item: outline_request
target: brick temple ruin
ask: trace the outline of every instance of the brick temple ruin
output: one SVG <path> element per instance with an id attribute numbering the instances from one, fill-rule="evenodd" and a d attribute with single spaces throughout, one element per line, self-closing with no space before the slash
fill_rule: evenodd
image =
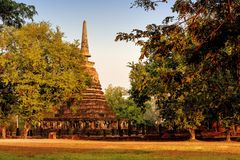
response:
<path id="1" fill-rule="evenodd" d="M 44 118 L 40 125 L 37 129 L 38 134 L 44 137 L 48 136 L 50 132 L 51 133 L 56 133 L 60 137 L 63 135 L 104 135 L 109 134 L 113 135 L 118 133 L 120 127 L 122 129 L 126 128 L 126 121 L 117 121 L 115 113 L 113 113 L 107 103 L 106 99 L 102 90 L 97 71 L 94 67 L 94 62 L 88 61 L 91 56 L 89 52 L 87 32 L 86 21 L 84 21 L 83 24 L 82 34 L 81 51 L 85 58 L 85 68 L 87 72 L 92 78 L 92 82 L 89 87 L 82 92 L 82 99 L 76 112 L 73 113 L 69 108 L 65 108 L 62 114 L 58 114 L 53 118 Z"/>

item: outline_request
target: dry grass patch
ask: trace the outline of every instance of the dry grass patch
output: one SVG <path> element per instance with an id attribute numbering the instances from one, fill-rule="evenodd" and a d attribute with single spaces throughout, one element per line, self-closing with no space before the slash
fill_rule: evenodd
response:
<path id="1" fill-rule="evenodd" d="M 240 142 L 233 142 L 229 143 L 225 142 L 204 142 L 200 141 L 194 142 L 190 142 L 186 141 L 182 142 L 131 142 L 127 141 L 121 142 L 95 141 L 68 140 L 59 140 L 37 139 L 29 139 L 25 140 L 21 139 L 11 139 L 9 140 L 0 140 L 0 152 L 8 153 L 28 157 L 33 157 L 45 155 L 51 156 L 56 155 L 60 156 L 68 154 L 72 155 L 74 157 L 88 156 L 90 160 L 92 156 L 96 155 L 99 159 L 104 158 L 110 157 L 110 159 L 119 157 L 128 159 L 132 157 L 134 159 L 151 159 L 168 158 L 193 159 L 191 158 L 197 159 L 201 158 L 205 159 L 207 158 L 211 159 L 213 158 L 217 160 L 218 158 L 223 159 L 231 159 L 233 160 L 240 159 Z"/>

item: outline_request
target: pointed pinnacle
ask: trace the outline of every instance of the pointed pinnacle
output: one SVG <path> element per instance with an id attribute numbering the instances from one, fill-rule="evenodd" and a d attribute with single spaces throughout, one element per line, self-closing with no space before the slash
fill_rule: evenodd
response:
<path id="1" fill-rule="evenodd" d="M 85 19 L 83 23 L 82 36 L 81 48 L 82 54 L 86 57 L 91 57 L 91 55 L 89 53 L 88 41 L 87 32 L 86 22 Z"/>

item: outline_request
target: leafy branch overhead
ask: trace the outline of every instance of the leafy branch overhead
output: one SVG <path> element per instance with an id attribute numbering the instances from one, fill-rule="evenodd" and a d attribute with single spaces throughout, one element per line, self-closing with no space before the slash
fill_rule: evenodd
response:
<path id="1" fill-rule="evenodd" d="M 215 37 L 217 32 L 221 32 L 223 30 L 230 33 L 224 33 L 229 34 L 236 35 L 239 33 L 239 29 L 235 28 L 230 28 L 238 25 L 239 19 L 240 2 L 237 0 L 222 1 L 218 2 L 205 0 L 193 2 L 194 1 L 183 1 L 179 0 L 175 2 L 172 8 L 172 11 L 177 13 L 178 17 L 173 23 L 173 16 L 166 17 L 164 21 L 166 24 L 159 25 L 153 24 L 147 26 L 145 31 L 137 29 L 135 29 L 130 33 L 118 33 L 115 40 L 117 41 L 120 40 L 131 41 L 136 42 L 137 45 L 142 45 L 148 42 L 145 38 L 159 38 L 160 34 L 161 36 L 165 30 L 173 30 L 175 27 L 178 31 L 179 27 L 185 30 L 188 30 L 191 34 L 192 38 L 197 38 L 200 42 L 195 48 L 196 53 L 203 48 L 208 41 L 212 41 L 213 44 L 216 37 Z M 168 2 L 165 1 L 139 0 L 135 0 L 133 6 L 144 7 L 151 5 L 157 6 L 161 2 Z M 209 27 L 206 31 L 205 27 Z M 150 53 L 146 52 L 146 56 Z M 198 27 L 200 24 L 201 21 L 201 27 Z M 231 26 L 228 25 L 230 22 Z"/>
<path id="2" fill-rule="evenodd" d="M 131 8 L 136 7 L 141 7 L 145 9 L 147 11 L 151 10 L 155 10 L 158 5 L 159 2 L 162 2 L 167 3 L 167 0 L 153 0 L 155 1 L 147 0 L 135 0 L 132 4 Z"/>
<path id="3" fill-rule="evenodd" d="M 17 28 L 23 27 L 21 26 L 26 23 L 26 19 L 33 21 L 33 16 L 37 14 L 37 11 L 36 11 L 34 6 L 33 5 L 29 5 L 22 3 L 18 3 L 13 0 L 0 0 L 0 20 L 1 20 L 3 25 L 12 26 L 13 26 Z"/>

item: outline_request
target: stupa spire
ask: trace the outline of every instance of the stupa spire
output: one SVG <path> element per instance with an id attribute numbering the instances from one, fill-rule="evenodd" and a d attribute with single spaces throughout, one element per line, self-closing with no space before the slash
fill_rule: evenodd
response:
<path id="1" fill-rule="evenodd" d="M 82 54 L 86 57 L 91 57 L 90 53 L 89 52 L 88 42 L 87 31 L 86 21 L 84 20 L 83 24 L 82 33 L 82 37 L 81 48 Z"/>

